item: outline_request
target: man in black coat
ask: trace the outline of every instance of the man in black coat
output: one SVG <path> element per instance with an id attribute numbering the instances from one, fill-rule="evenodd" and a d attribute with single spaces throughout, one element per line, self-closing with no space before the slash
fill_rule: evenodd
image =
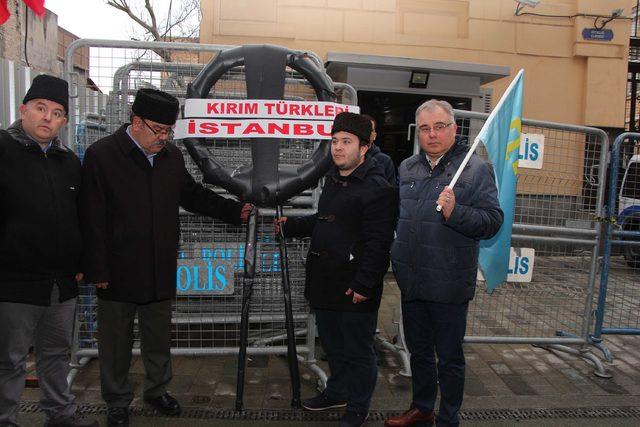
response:
<path id="1" fill-rule="evenodd" d="M 365 114 L 362 116 L 371 121 L 372 130 L 370 138 L 369 148 L 366 155 L 368 157 L 373 157 L 382 167 L 386 178 L 389 183 L 394 186 L 397 186 L 396 169 L 392 159 L 387 154 L 383 153 L 379 147 L 374 143 L 377 138 L 377 124 L 375 119 L 369 115 Z"/>
<path id="2" fill-rule="evenodd" d="M 71 347 L 75 305 L 78 288 L 82 244 L 77 212 L 77 197 L 80 186 L 80 163 L 78 157 L 58 140 L 58 132 L 67 123 L 68 103 L 68 85 L 66 81 L 47 75 L 39 75 L 34 80 L 19 109 L 20 118 L 5 131 L 0 131 L 0 426 L 14 426 L 21 394 L 25 384 L 25 365 L 30 345 L 35 344 L 36 366 L 42 397 L 40 402 L 47 419 L 45 426 L 92 426 L 98 424 L 76 414 L 75 397 L 68 392 L 69 352 Z"/>
<path id="3" fill-rule="evenodd" d="M 389 265 L 389 248 L 392 241 L 397 214 L 397 196 L 395 188 L 386 181 L 381 166 L 366 156 L 371 130 L 371 123 L 361 115 L 345 112 L 336 116 L 332 129 L 332 141 L 331 152 L 334 165 L 327 175 L 316 214 L 304 217 L 282 218 L 286 221 L 285 232 L 287 236 L 312 236 L 307 258 L 305 295 L 316 315 L 316 323 L 322 345 L 327 354 L 331 373 L 326 390 L 321 394 L 303 402 L 303 407 L 314 411 L 347 406 L 340 424 L 344 426 L 360 426 L 365 422 L 376 381 L 377 371 L 374 341 L 379 306 L 383 289 L 383 277 Z"/>
<path id="4" fill-rule="evenodd" d="M 456 138 L 457 127 L 451 105 L 445 101 L 429 100 L 416 110 L 416 124 L 421 152 L 403 161 L 399 169 L 400 195 L 400 210 L 395 240 L 391 252 L 393 269 L 402 297 L 402 317 L 406 341 L 411 357 L 413 395 L 410 409 L 403 414 L 385 421 L 387 427 L 400 427 L 431 424 L 435 419 L 437 426 L 457 426 L 463 397 L 465 370 L 463 343 L 466 327 L 468 304 L 475 294 L 480 239 L 488 239 L 497 233 L 503 222 L 503 213 L 498 202 L 497 191 L 491 166 L 475 154 L 471 156 L 453 190 L 448 186 L 469 150 L 462 138 Z M 440 402 L 437 417 L 434 411 L 438 389 L 440 393 Z M 441 212 L 436 211 L 437 204 L 442 207 Z"/>
<path id="5" fill-rule="evenodd" d="M 80 209 L 85 245 L 83 268 L 86 280 L 96 284 L 98 299 L 98 324 L 102 395 L 108 406 L 107 417 L 110 425 L 126 425 L 128 421 L 128 407 L 133 398 L 133 387 L 127 378 L 131 360 L 134 318 L 138 313 L 142 357 L 145 368 L 144 400 L 164 414 L 175 415 L 181 411 L 179 403 L 167 393 L 166 388 L 172 377 L 170 355 L 171 333 L 171 303 L 176 294 L 176 275 L 179 234 L 179 206 L 195 213 L 212 216 L 237 225 L 248 216 L 250 205 L 220 196 L 196 183 L 185 167 L 183 156 L 178 148 L 168 142 L 172 135 L 179 108 L 178 100 L 167 93 L 151 89 L 139 89 L 132 107 L 132 120 L 111 135 L 96 142 L 87 149 L 82 170 L 83 180 Z"/>

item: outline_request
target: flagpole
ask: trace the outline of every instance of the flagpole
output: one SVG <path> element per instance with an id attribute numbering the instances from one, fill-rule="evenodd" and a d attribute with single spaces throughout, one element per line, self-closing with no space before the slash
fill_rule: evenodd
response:
<path id="1" fill-rule="evenodd" d="M 482 134 L 483 130 L 490 124 L 501 107 L 508 95 L 513 89 L 519 77 L 524 73 L 524 69 L 520 69 L 516 76 L 513 79 L 496 106 L 492 111 L 482 127 L 478 134 Z M 480 138 L 476 137 L 462 162 L 448 186 L 449 188 L 453 189 L 466 165 L 480 142 L 482 142 Z M 435 207 L 438 212 L 442 212 L 442 206 L 439 204 Z"/>

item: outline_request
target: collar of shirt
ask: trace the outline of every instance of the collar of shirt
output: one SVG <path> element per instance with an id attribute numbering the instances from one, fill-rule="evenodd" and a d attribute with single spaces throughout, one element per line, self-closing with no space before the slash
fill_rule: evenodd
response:
<path id="1" fill-rule="evenodd" d="M 426 154 L 425 154 L 427 161 L 429 164 L 432 170 L 435 168 L 444 155 L 441 156 L 436 159 L 437 160 L 432 161 L 430 157 Z"/>
<path id="2" fill-rule="evenodd" d="M 35 139 L 28 134 L 29 133 L 24 132 L 27 137 L 32 141 L 36 143 L 41 149 L 46 154 L 51 147 L 53 143 L 53 140 L 52 140 L 45 146 L 44 147 L 38 143 Z"/>
<path id="3" fill-rule="evenodd" d="M 154 157 L 155 157 L 157 153 L 151 154 L 147 154 L 135 139 L 132 135 L 130 131 L 130 126 L 128 126 L 126 130 L 127 135 L 129 136 L 134 143 L 140 150 L 145 156 L 151 165 L 152 167 L 154 163 Z"/>
<path id="4" fill-rule="evenodd" d="M 45 153 L 49 152 L 48 151 L 51 147 L 53 143 L 53 141 L 50 141 L 47 146 L 44 147 L 40 146 L 43 152 Z"/>

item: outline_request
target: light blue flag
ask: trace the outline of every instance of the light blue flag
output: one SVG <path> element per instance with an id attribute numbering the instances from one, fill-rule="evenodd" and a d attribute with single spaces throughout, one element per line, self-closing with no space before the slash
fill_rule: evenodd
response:
<path id="1" fill-rule="evenodd" d="M 520 70 L 487 120 L 477 138 L 482 141 L 486 148 L 490 162 L 493 166 L 499 195 L 499 204 L 504 213 L 504 222 L 497 234 L 492 239 L 480 241 L 479 263 L 487 284 L 487 290 L 491 292 L 507 279 L 510 253 L 510 247 L 515 206 L 516 190 L 518 170 L 518 157 L 520 144 L 523 92 L 523 84 L 524 70 Z"/>

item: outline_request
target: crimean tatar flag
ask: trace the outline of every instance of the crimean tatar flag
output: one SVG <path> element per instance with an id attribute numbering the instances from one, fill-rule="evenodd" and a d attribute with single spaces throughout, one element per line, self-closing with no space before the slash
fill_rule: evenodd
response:
<path id="1" fill-rule="evenodd" d="M 516 190 L 518 171 L 518 157 L 520 144 L 522 111 L 524 70 L 520 70 L 485 123 L 477 138 L 485 145 L 490 162 L 493 166 L 498 190 L 500 206 L 504 213 L 504 222 L 497 234 L 492 239 L 480 241 L 479 264 L 485 278 L 488 290 L 491 291 L 506 280 L 509 266 L 510 246 L 515 206 Z"/>

